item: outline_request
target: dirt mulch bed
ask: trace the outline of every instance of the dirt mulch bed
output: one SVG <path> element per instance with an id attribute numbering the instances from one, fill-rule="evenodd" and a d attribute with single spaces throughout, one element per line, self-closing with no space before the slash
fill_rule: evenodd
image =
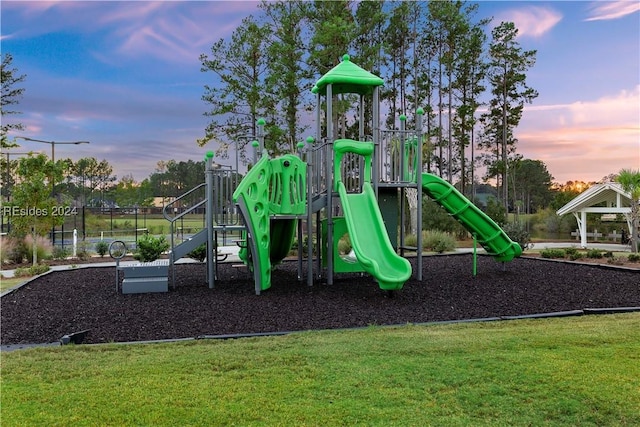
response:
<path id="1" fill-rule="evenodd" d="M 275 268 L 272 288 L 256 297 L 253 283 L 247 269 L 221 263 L 214 290 L 206 286 L 206 266 L 202 264 L 185 264 L 176 266 L 176 287 L 167 293 L 143 294 L 123 294 L 115 290 L 115 267 L 93 267 L 51 272 L 1 298 L 2 345 L 55 342 L 65 335 L 88 329 L 84 343 L 97 343 L 189 338 L 205 335 L 235 334 L 357 327 L 362 326 L 523 315 L 595 308 L 640 306 L 640 270 L 619 269 L 521 258 L 503 265 L 486 256 L 479 256 L 477 277 L 472 277 L 472 255 L 425 256 L 423 264 L 423 282 L 411 278 L 401 290 L 389 295 L 380 289 L 370 276 L 357 274 L 336 274 L 333 286 L 319 282 L 310 287 L 297 280 L 296 262 L 286 262 Z M 415 272 L 417 260 L 411 259 Z"/>

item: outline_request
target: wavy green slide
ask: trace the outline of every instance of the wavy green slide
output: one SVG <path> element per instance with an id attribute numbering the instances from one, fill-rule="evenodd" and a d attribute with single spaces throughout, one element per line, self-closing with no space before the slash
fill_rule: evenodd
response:
<path id="1" fill-rule="evenodd" d="M 493 256 L 499 261 L 509 261 L 521 255 L 522 250 L 519 244 L 512 241 L 504 231 L 490 218 L 449 183 L 437 176 L 425 172 L 422 176 L 422 186 L 424 191 L 454 217 L 469 231 L 476 236 L 479 242 L 489 255 Z"/>
<path id="2" fill-rule="evenodd" d="M 343 183 L 338 181 L 338 191 L 353 249 L 358 260 L 362 265 L 366 272 L 373 275 L 382 290 L 399 290 L 410 277 L 412 272 L 411 264 L 404 258 L 396 254 L 390 242 L 374 192 L 369 182 L 363 183 L 363 193 L 348 194 Z"/>

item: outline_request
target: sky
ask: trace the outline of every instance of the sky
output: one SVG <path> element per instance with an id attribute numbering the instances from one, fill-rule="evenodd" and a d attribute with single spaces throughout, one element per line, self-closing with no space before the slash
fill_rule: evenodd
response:
<path id="1" fill-rule="evenodd" d="M 23 113 L 14 119 L 25 125 L 25 130 L 10 135 L 58 142 L 91 141 L 82 145 L 55 144 L 55 159 L 91 157 L 111 163 L 118 178 L 129 175 L 140 181 L 153 173 L 159 161 L 200 161 L 213 146 L 198 147 L 196 140 L 203 137 L 208 118 L 203 115 L 210 108 L 202 99 L 205 85 L 215 84 L 213 73 L 202 73 L 199 55 L 209 52 L 212 45 L 221 38 L 228 38 L 246 15 L 261 15 L 256 1 L 4 1 L 0 2 L 1 24 L 0 50 L 13 56 L 13 68 L 26 75 L 24 95 L 16 109 Z M 519 30 L 518 41 L 524 50 L 536 49 L 537 62 L 527 75 L 527 83 L 540 94 L 525 110 L 517 131 L 518 150 L 525 158 L 544 161 L 555 182 L 596 181 L 623 168 L 640 169 L 640 1 L 479 1 L 478 17 L 493 17 L 494 26 L 503 21 L 513 21 Z M 50 153 L 51 145 L 19 140 L 20 151 L 35 150 Z"/>

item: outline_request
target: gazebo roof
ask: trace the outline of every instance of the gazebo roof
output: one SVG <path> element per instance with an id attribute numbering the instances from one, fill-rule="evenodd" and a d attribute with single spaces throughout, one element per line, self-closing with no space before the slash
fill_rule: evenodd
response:
<path id="1" fill-rule="evenodd" d="M 611 212 L 618 212 L 621 208 L 630 206 L 631 202 L 631 195 L 623 190 L 619 183 L 609 182 L 608 183 L 596 184 L 577 196 L 557 211 L 557 215 L 561 215 L 589 210 L 592 206 L 605 202 L 612 203 Z M 608 208 L 601 208 L 597 211 L 603 211 Z"/>

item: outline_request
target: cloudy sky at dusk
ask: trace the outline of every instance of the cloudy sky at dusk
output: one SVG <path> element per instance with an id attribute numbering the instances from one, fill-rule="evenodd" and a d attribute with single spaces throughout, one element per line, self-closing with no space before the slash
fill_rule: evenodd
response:
<path id="1" fill-rule="evenodd" d="M 200 72 L 199 54 L 206 53 L 217 39 L 228 37 L 246 15 L 260 15 L 256 2 L 192 1 L 188 2 L 102 1 L 1 1 L 1 54 L 10 53 L 14 58 L 13 67 L 26 76 L 24 97 L 17 108 L 23 113 L 17 119 L 27 126 L 23 132 L 9 135 L 54 141 L 89 140 L 89 145 L 56 145 L 56 158 L 94 157 L 109 160 L 119 178 L 129 173 L 139 180 L 151 175 L 159 160 L 199 160 L 214 146 L 198 147 L 195 141 L 203 136 L 207 121 L 203 114 L 209 107 L 201 100 L 205 84 L 212 84 L 213 74 Z M 524 49 L 537 49 L 537 63 L 528 76 L 528 83 L 541 95 L 526 109 L 517 133 L 519 151 L 524 157 L 544 161 L 557 182 L 572 180 L 596 181 L 623 168 L 640 169 L 640 1 L 536 1 L 532 2 L 482 1 L 479 6 L 479 17 L 493 16 L 495 22 L 513 21 L 520 30 L 519 41 Z M 22 150 L 50 151 L 50 147 L 34 142 L 19 141 Z"/>

